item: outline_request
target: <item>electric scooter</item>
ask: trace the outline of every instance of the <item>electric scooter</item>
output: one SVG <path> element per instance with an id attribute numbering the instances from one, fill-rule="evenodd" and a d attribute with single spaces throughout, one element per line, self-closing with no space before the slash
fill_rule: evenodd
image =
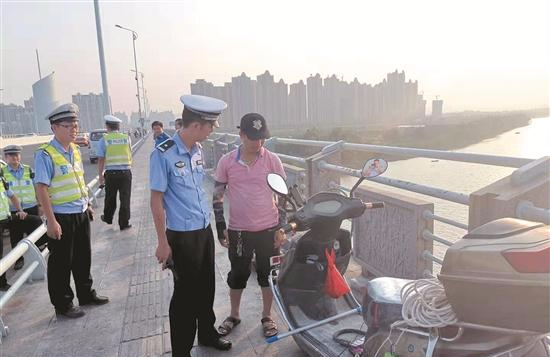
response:
<path id="1" fill-rule="evenodd" d="M 267 180 L 272 190 L 278 194 L 290 213 L 287 217 L 289 222 L 281 228 L 286 232 L 298 232 L 298 237 L 292 240 L 284 255 L 271 258 L 272 269 L 269 281 L 276 304 L 290 331 L 267 339 L 270 344 L 285 337 L 292 336 L 298 345 L 311 356 L 338 356 L 347 348 L 333 340 L 333 333 L 343 329 L 359 329 L 363 324 L 360 304 L 351 291 L 340 298 L 329 297 L 324 290 L 327 267 L 326 251 L 334 250 L 335 254 L 335 266 L 342 275 L 346 272 L 351 256 L 351 236 L 350 231 L 340 228 L 344 220 L 361 216 L 367 209 L 384 208 L 384 203 L 367 203 L 353 197 L 354 192 L 362 181 L 369 177 L 378 176 L 386 170 L 387 164 L 383 159 L 373 159 L 368 161 L 361 172 L 361 177 L 351 190 L 350 195 L 346 196 L 340 192 L 320 192 L 305 200 L 295 187 L 288 188 L 283 178 L 276 174 L 269 174 Z"/>

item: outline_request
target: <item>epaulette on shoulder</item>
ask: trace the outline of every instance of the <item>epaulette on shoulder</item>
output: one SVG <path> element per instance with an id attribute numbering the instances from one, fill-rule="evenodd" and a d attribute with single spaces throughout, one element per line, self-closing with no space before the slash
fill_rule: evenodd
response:
<path id="1" fill-rule="evenodd" d="M 46 150 L 50 145 L 51 147 L 51 143 L 46 143 L 41 145 L 36 149 L 35 154 L 35 155 L 42 151 L 43 152 L 48 156 L 50 156 L 49 152 Z"/>
<path id="2" fill-rule="evenodd" d="M 175 145 L 175 144 L 174 140 L 170 139 L 168 139 L 156 146 L 156 150 L 157 149 L 163 153 Z"/>

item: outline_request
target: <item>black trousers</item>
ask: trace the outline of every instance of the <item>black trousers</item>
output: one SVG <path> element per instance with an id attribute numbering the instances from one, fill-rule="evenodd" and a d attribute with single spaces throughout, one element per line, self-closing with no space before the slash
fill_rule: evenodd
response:
<path id="1" fill-rule="evenodd" d="M 198 339 L 202 342 L 208 342 L 219 337 L 214 325 L 216 319 L 213 308 L 215 288 L 214 243 L 213 233 L 210 226 L 204 229 L 184 232 L 167 230 L 167 236 L 172 252 L 174 279 L 174 292 L 171 300 L 169 312 L 172 352 L 172 357 L 189 357 L 198 327 Z"/>
<path id="2" fill-rule="evenodd" d="M 105 180 L 105 190 L 104 213 L 104 218 L 111 223 L 117 206 L 116 198 L 118 191 L 120 200 L 120 205 L 118 222 L 120 227 L 124 227 L 128 226 L 130 217 L 130 208 L 131 192 L 132 174 L 130 170 L 109 170 L 104 172 Z"/>
<path id="3" fill-rule="evenodd" d="M 13 248 L 23 239 L 23 235 L 25 234 L 29 235 L 37 228 L 42 224 L 42 220 L 39 215 L 38 206 L 28 208 L 23 210 L 28 214 L 24 220 L 20 220 L 16 214 L 12 211 L 12 218 L 9 224 L 10 238 L 11 247 Z M 47 236 L 45 233 L 38 241 L 37 239 L 36 245 L 39 246 L 47 242 Z"/>
<path id="4" fill-rule="evenodd" d="M 70 277 L 72 273 L 76 289 L 77 298 L 81 301 L 88 301 L 91 297 L 91 289 L 93 281 L 90 273 L 91 261 L 90 224 L 88 214 L 84 212 L 75 214 L 55 214 L 55 218 L 60 225 L 62 230 L 62 235 L 60 240 L 52 239 L 48 237 L 48 247 L 50 251 L 47 274 L 48 280 L 48 289 L 51 303 L 58 309 L 65 309 L 72 304 L 74 294 L 70 285 Z"/>

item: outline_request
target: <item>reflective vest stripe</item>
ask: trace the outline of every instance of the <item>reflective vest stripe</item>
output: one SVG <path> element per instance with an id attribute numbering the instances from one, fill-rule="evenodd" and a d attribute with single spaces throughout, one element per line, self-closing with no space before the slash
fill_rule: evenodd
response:
<path id="1" fill-rule="evenodd" d="M 54 168 L 54 176 L 48 189 L 51 201 L 53 205 L 59 205 L 75 201 L 83 198 L 87 198 L 87 188 L 85 184 L 83 168 L 81 157 L 78 148 L 75 144 L 71 144 L 74 162 L 72 165 L 67 159 L 52 146 L 48 144 L 40 147 L 50 155 Z"/>
<path id="2" fill-rule="evenodd" d="M 10 218 L 9 199 L 7 193 L 4 187 L 4 185 L 1 179 L 0 180 L 0 220 L 4 220 Z"/>

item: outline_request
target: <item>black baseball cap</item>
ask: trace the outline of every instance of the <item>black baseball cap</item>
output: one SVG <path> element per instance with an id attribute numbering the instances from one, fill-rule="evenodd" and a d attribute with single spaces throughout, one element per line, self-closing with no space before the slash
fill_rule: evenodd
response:
<path id="1" fill-rule="evenodd" d="M 249 113 L 244 115 L 241 119 L 240 126 L 236 126 L 251 140 L 269 139 L 271 135 L 267 127 L 265 118 L 261 115 L 257 113 Z"/>

